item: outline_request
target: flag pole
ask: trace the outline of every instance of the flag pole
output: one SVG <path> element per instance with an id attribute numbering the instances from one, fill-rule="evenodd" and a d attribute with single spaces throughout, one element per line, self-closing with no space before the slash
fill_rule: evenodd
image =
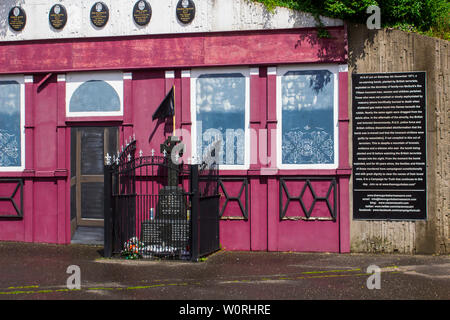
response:
<path id="1" fill-rule="evenodd" d="M 173 85 L 174 102 L 174 108 L 173 123 L 173 136 L 175 136 L 175 111 L 176 107 L 175 98 L 175 85 Z"/>

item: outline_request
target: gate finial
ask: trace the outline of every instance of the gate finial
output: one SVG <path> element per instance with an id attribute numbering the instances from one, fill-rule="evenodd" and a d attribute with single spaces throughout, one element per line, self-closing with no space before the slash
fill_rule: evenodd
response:
<path id="1" fill-rule="evenodd" d="M 105 157 L 105 161 L 106 165 L 111 165 L 111 157 L 108 152 Z"/>

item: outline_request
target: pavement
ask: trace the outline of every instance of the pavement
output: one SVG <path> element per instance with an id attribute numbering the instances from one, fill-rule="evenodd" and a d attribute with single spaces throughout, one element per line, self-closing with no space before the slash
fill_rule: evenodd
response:
<path id="1" fill-rule="evenodd" d="M 102 258 L 102 246 L 73 244 L 65 245 L 0 242 L 0 300 L 195 300 L 231 300 L 235 301 L 256 300 L 402 300 L 450 300 L 450 256 L 366 254 L 298 253 L 288 252 L 242 252 L 218 251 L 200 262 L 157 260 L 128 260 L 117 258 Z M 67 284 L 75 285 L 78 276 L 80 287 L 68 288 Z M 375 273 L 367 268 L 375 264 Z M 79 272 L 72 273 L 79 267 Z"/>

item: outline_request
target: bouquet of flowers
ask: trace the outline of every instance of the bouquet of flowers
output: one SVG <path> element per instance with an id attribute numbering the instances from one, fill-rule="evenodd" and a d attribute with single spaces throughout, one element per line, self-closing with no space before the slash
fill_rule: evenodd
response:
<path id="1" fill-rule="evenodd" d="M 144 243 L 142 243 L 137 237 L 133 237 L 124 243 L 124 248 L 121 253 L 126 259 L 138 259 L 142 257 L 142 252 L 144 247 Z"/>

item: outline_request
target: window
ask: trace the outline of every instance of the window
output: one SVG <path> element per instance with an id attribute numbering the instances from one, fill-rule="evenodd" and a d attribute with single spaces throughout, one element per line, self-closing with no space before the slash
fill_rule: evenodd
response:
<path id="1" fill-rule="evenodd" d="M 222 169 L 243 169 L 248 168 L 249 158 L 249 133 L 248 129 L 249 117 L 249 73 L 247 69 L 223 70 L 217 69 L 215 70 L 199 70 L 192 72 L 191 84 L 192 88 L 191 92 L 192 116 L 194 125 L 192 131 L 194 143 L 193 156 L 198 159 L 205 156 L 211 143 L 217 140 L 221 140 L 221 149 L 219 153 L 219 163 Z"/>
<path id="2" fill-rule="evenodd" d="M 0 77 L 0 171 L 10 171 L 23 170 L 25 161 L 24 152 L 24 124 L 25 120 L 24 109 L 24 81 L 23 77 Z"/>
<path id="3" fill-rule="evenodd" d="M 66 106 L 67 116 L 119 116 L 123 114 L 122 102 L 123 92 L 123 88 L 122 73 L 114 72 L 98 72 L 94 73 L 79 73 L 69 74 L 67 78 L 67 83 Z"/>
<path id="4" fill-rule="evenodd" d="M 303 67 L 292 67 L 278 68 L 277 75 L 277 98 L 278 124 L 278 162 L 280 168 L 317 169 L 321 168 L 326 169 L 336 168 L 338 161 L 338 134 L 337 127 L 338 95 L 337 66 L 305 66 Z"/>

